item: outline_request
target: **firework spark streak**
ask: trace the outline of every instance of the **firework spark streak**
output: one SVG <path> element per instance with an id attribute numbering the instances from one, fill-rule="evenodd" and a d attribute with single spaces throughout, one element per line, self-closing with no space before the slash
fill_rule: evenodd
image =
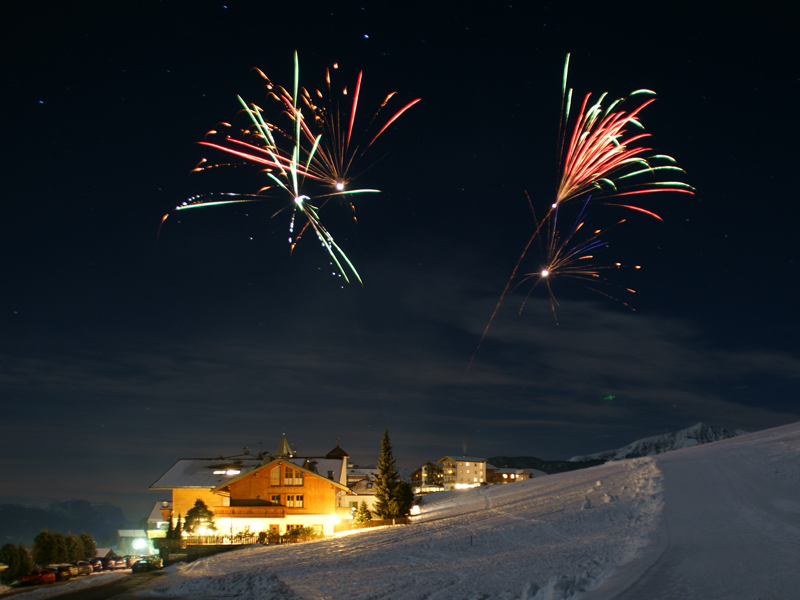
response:
<path id="1" fill-rule="evenodd" d="M 256 70 L 266 82 L 269 98 L 280 101 L 281 113 L 290 116 L 289 126 L 284 129 L 264 119 L 262 108 L 237 98 L 250 124 L 240 132 L 242 140 L 227 134 L 231 127 L 227 122 L 221 124 L 226 133 L 211 130 L 206 136 L 224 135 L 221 141 L 201 141 L 200 144 L 262 167 L 271 183 L 254 194 L 229 194 L 198 196 L 176 207 L 174 211 L 244 202 L 274 201 L 275 193 L 288 195 L 290 201 L 272 216 L 287 210 L 291 212 L 288 239 L 291 251 L 310 227 L 345 281 L 349 282 L 348 273 L 361 280 L 354 266 L 320 221 L 319 212 L 332 197 L 380 192 L 375 189 L 346 189 L 347 184 L 355 177 L 348 174 L 354 160 L 362 155 L 392 123 L 420 99 L 413 100 L 398 110 L 370 140 L 360 152 L 358 143 L 352 143 L 362 79 L 359 74 L 345 129 L 338 101 L 334 101 L 329 70 L 326 77 L 330 108 L 315 104 L 306 90 L 299 85 L 299 60 L 295 51 L 294 60 L 295 74 L 292 92 L 272 84 L 263 72 Z M 329 188 L 314 198 L 301 190 L 308 179 L 309 183 Z M 366 127 L 366 132 L 395 93 L 385 99 Z M 305 117 L 303 106 L 298 106 L 298 98 L 312 116 L 310 127 Z M 205 159 L 194 171 L 210 169 L 221 165 L 207 165 Z M 167 216 L 162 217 L 159 233 Z"/>
<path id="2" fill-rule="evenodd" d="M 663 175 L 685 174 L 673 158 L 665 155 L 647 155 L 652 149 L 644 145 L 650 136 L 645 132 L 638 114 L 656 99 L 650 97 L 628 112 L 622 108 L 629 99 L 635 96 L 655 96 L 651 90 L 637 90 L 627 98 L 622 98 L 603 106 L 607 93 L 602 94 L 594 104 L 590 104 L 591 94 L 585 96 L 572 126 L 570 116 L 573 90 L 567 88 L 569 58 L 567 54 L 562 83 L 562 104 L 558 147 L 559 169 L 555 197 L 543 219 L 537 223 L 515 266 L 483 332 L 467 369 L 471 366 L 501 305 L 516 279 L 520 267 L 531 245 L 562 204 L 591 195 L 593 202 L 622 207 L 660 219 L 656 213 L 634 205 L 604 202 L 606 199 L 660 192 L 694 193 L 694 187 L 680 181 L 660 180 Z M 551 228 L 550 240 L 556 239 L 556 232 Z"/>
<path id="3" fill-rule="evenodd" d="M 551 282 L 554 278 L 565 277 L 577 280 L 593 291 L 614 299 L 619 299 L 598 288 L 600 284 L 609 284 L 602 276 L 602 271 L 613 267 L 596 263 L 594 253 L 609 245 L 599 238 L 608 232 L 610 228 L 593 230 L 583 241 L 576 241 L 579 234 L 586 228 L 586 207 L 590 199 L 587 197 L 574 223 L 565 235 L 561 235 L 558 230 L 558 207 L 553 210 L 547 230 L 547 240 L 544 245 L 545 261 L 539 270 L 521 275 L 520 281 L 514 286 L 515 289 L 529 281 L 534 281 L 519 309 L 519 315 L 523 310 L 527 300 L 539 284 L 544 284 L 547 288 L 554 317 L 558 323 L 556 308 L 559 304 L 552 290 Z M 614 227 L 625 223 L 625 218 L 616 223 Z M 627 292 L 635 293 L 631 288 L 625 288 Z M 620 267 L 621 263 L 615 263 L 615 267 Z M 626 306 L 630 308 L 628 304 L 619 300 Z"/>

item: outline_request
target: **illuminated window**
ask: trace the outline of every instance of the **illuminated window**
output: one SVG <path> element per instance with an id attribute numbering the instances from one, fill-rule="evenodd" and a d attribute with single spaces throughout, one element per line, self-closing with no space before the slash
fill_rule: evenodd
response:
<path id="1" fill-rule="evenodd" d="M 230 469 L 226 470 L 219 470 L 213 471 L 213 474 L 218 475 L 226 475 L 231 476 L 240 474 L 241 472 L 240 470 Z"/>
<path id="2" fill-rule="evenodd" d="M 287 507 L 294 507 L 295 505 L 295 496 L 293 495 L 287 495 L 286 504 Z"/>
<path id="3" fill-rule="evenodd" d="M 280 494 L 275 494 L 271 495 L 271 502 L 274 504 L 280 505 L 281 503 L 281 499 Z"/>
<path id="4" fill-rule="evenodd" d="M 280 486 L 280 473 L 281 467 L 276 467 L 271 470 L 271 482 L 270 482 L 272 486 Z"/>
<path id="5" fill-rule="evenodd" d="M 304 496 L 302 495 L 296 495 L 295 500 L 295 507 L 302 508 L 304 505 Z"/>
<path id="6" fill-rule="evenodd" d="M 289 467 L 285 467 L 284 474 L 284 485 L 287 486 L 292 485 L 293 477 L 293 469 Z"/>
<path id="7" fill-rule="evenodd" d="M 513 479 L 515 478 L 515 475 L 513 474 L 511 474 L 510 478 Z"/>
<path id="8" fill-rule="evenodd" d="M 297 486 L 302 486 L 303 484 L 303 475 L 302 471 L 296 470 L 295 469 L 294 476 L 294 485 Z"/>
<path id="9" fill-rule="evenodd" d="M 508 478 L 508 475 L 507 474 L 503 474 L 503 478 Z"/>
<path id="10" fill-rule="evenodd" d="M 469 466 L 469 462 L 467 462 L 466 461 L 465 466 Z"/>
<path id="11" fill-rule="evenodd" d="M 474 482 L 477 482 L 478 481 L 477 477 L 475 477 L 473 478 Z"/>

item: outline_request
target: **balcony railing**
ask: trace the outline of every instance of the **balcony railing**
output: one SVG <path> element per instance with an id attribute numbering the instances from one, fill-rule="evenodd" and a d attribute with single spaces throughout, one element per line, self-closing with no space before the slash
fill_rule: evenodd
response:
<path id="1" fill-rule="evenodd" d="M 285 507 L 281 506 L 230 506 L 228 507 L 215 507 L 214 511 L 217 518 L 221 517 L 240 518 L 285 518 Z"/>

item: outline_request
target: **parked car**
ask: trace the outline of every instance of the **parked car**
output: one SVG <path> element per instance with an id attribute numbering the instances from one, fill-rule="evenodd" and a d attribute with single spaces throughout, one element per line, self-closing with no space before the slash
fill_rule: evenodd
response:
<path id="1" fill-rule="evenodd" d="M 77 561 L 74 563 L 78 570 L 78 574 L 83 575 L 88 575 L 92 573 L 94 569 L 91 564 L 87 561 Z"/>
<path id="2" fill-rule="evenodd" d="M 103 564 L 101 559 L 96 557 L 88 560 L 92 567 L 95 572 L 98 572 L 103 570 Z"/>
<path id="3" fill-rule="evenodd" d="M 125 558 L 121 558 L 117 557 L 115 561 L 114 569 L 124 569 L 128 568 L 127 560 Z"/>
<path id="4" fill-rule="evenodd" d="M 135 562 L 136 562 L 144 558 L 144 556 L 138 555 L 127 555 L 125 556 L 126 564 L 127 568 L 131 568 Z"/>
<path id="5" fill-rule="evenodd" d="M 55 566 L 68 568 L 71 577 L 77 577 L 80 572 L 77 566 L 73 564 L 67 563 L 61 563 Z"/>
<path id="6" fill-rule="evenodd" d="M 103 566 L 103 570 L 111 570 L 111 571 L 115 570 L 116 560 L 115 558 L 106 557 L 101 559 L 102 564 Z"/>
<path id="7" fill-rule="evenodd" d="M 54 572 L 48 569 L 36 569 L 38 570 L 33 570 L 26 574 L 21 576 L 19 579 L 21 585 L 35 585 L 47 583 L 54 583 L 56 580 L 56 576 Z"/>
<path id="8" fill-rule="evenodd" d="M 162 565 L 162 560 L 159 558 L 150 557 L 152 558 L 143 558 L 134 563 L 132 567 L 132 572 L 136 573 L 154 571 L 160 569 Z"/>
<path id="9" fill-rule="evenodd" d="M 71 571 L 68 567 L 61 565 L 49 565 L 46 569 L 54 573 L 56 581 L 64 581 L 69 580 L 72 576 Z"/>

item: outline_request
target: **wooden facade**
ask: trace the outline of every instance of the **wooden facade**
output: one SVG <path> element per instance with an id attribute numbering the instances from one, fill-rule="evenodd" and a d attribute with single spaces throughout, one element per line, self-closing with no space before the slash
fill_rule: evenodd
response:
<path id="1" fill-rule="evenodd" d="M 244 526 L 260 530 L 276 530 L 282 533 L 295 527 L 310 526 L 319 529 L 326 534 L 332 534 L 333 527 L 339 520 L 337 508 L 337 495 L 345 494 L 349 491 L 347 487 L 283 459 L 275 459 L 269 463 L 230 480 L 213 489 L 212 493 L 225 500 L 223 507 L 218 505 L 214 509 L 218 528 L 225 529 L 226 524 L 234 530 Z"/>

